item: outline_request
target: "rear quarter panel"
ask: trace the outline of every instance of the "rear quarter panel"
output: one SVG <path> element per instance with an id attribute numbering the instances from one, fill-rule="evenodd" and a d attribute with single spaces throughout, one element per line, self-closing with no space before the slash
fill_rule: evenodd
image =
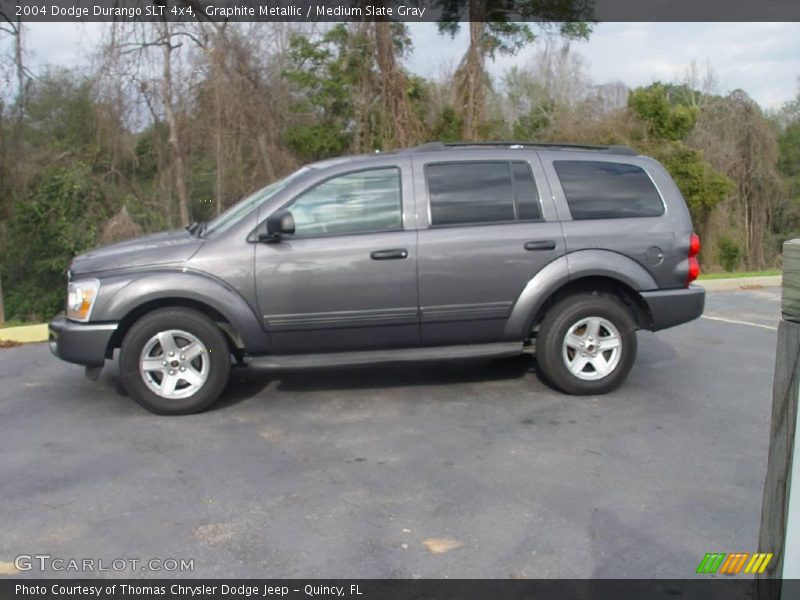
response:
<path id="1" fill-rule="evenodd" d="M 636 263 L 649 273 L 656 288 L 684 288 L 688 271 L 687 257 L 692 224 L 688 209 L 680 191 L 664 168 L 656 161 L 648 157 L 606 154 L 592 154 L 564 151 L 540 151 L 540 158 L 553 194 L 553 199 L 564 229 L 568 257 L 573 253 L 596 249 L 613 252 L 628 258 Z M 657 217 L 627 218 L 587 220 L 573 220 L 570 212 L 568 203 L 553 163 L 558 160 L 594 160 L 630 164 L 642 168 L 650 177 L 664 202 L 664 213 Z M 570 266 L 570 276 L 579 275 L 586 261 L 575 261 Z"/>

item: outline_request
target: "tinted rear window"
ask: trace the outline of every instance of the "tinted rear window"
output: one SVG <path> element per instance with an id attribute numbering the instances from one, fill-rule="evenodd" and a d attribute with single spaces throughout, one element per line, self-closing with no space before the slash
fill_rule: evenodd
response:
<path id="1" fill-rule="evenodd" d="M 554 166 L 565 194 L 573 220 L 645 217 L 660 216 L 664 211 L 663 202 L 651 179 L 643 169 L 634 165 L 601 161 L 554 161 Z"/>
<path id="2" fill-rule="evenodd" d="M 428 184 L 432 225 L 437 226 L 507 222 L 517 220 L 539 220 L 541 216 L 538 193 L 529 166 L 523 162 L 470 162 L 466 163 L 435 163 L 426 165 L 425 171 Z"/>

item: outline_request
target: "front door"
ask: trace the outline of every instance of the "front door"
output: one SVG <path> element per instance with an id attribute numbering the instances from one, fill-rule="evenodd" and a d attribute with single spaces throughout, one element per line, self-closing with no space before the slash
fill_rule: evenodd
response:
<path id="1" fill-rule="evenodd" d="M 275 353 L 309 353 L 419 346 L 418 298 L 416 280 L 417 256 L 416 233 L 413 229 L 413 202 L 410 170 L 408 160 L 386 161 L 366 168 L 329 177 L 317 182 L 283 207 L 292 213 L 295 223 L 295 234 L 284 236 L 278 243 L 258 243 L 256 250 L 256 283 L 259 306 Z"/>

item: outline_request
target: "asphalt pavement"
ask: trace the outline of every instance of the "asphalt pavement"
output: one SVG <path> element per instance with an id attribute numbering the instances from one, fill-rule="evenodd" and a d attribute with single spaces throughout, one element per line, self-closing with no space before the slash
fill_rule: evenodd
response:
<path id="1" fill-rule="evenodd" d="M 668 331 L 639 333 L 639 356 L 627 384 L 607 396 L 576 398 L 557 393 L 539 381 L 531 358 L 309 371 L 279 375 L 238 369 L 221 403 L 208 412 L 188 417 L 157 417 L 144 411 L 122 392 L 113 363 L 97 383 L 85 379 L 81 368 L 54 359 L 44 343 L 0 350 L 0 576 L 23 579 L 31 576 L 340 577 L 465 577 L 469 578 L 690 577 L 706 552 L 755 552 L 766 461 L 780 289 L 772 288 L 708 294 L 706 317 Z M 169 573 L 127 566 L 124 570 L 81 573 L 45 570 L 16 571 L 13 560 L 20 554 L 75 559 L 193 560 L 193 570 Z"/>

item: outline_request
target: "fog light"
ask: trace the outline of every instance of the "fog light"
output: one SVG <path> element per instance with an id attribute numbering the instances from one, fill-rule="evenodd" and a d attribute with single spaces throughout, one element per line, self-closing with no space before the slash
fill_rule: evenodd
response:
<path id="1" fill-rule="evenodd" d="M 56 339 L 54 335 L 50 333 L 48 342 L 50 350 L 53 355 L 58 356 L 58 344 Z"/>

